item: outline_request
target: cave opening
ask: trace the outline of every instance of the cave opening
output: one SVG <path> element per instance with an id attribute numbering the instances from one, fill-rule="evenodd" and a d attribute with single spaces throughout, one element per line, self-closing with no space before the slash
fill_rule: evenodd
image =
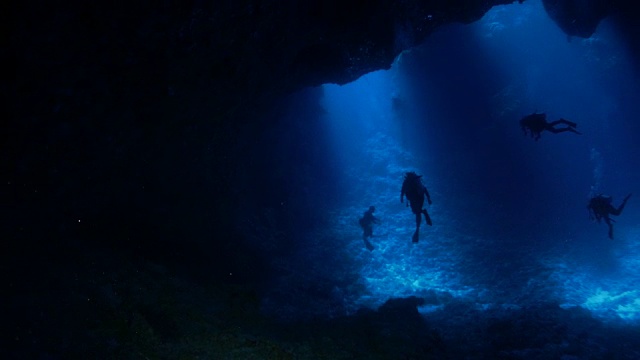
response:
<path id="1" fill-rule="evenodd" d="M 0 86 L 7 100 L 7 120 L 0 123 L 2 246 L 6 308 L 7 358 L 186 358 L 415 359 L 432 358 L 517 359 L 639 358 L 640 280 L 639 170 L 640 58 L 638 10 L 630 2 L 600 0 L 384 1 L 349 0 L 292 2 L 248 1 L 188 1 L 108 3 L 36 2 L 7 6 L 6 39 L 11 75 Z M 434 225 L 422 223 L 416 243 L 413 210 L 399 199 L 406 172 L 420 173 L 434 203 L 425 205 Z M 614 209 L 633 193 L 608 237 L 607 225 L 586 211 L 589 198 L 600 193 L 612 195 Z M 543 132 L 537 141 L 520 127 L 522 117 L 543 114 L 565 132 Z M 360 219 L 375 206 L 373 237 L 367 238 Z"/>
<path id="2" fill-rule="evenodd" d="M 585 207 L 589 196 L 607 191 L 619 202 L 640 178 L 631 155 L 638 150 L 626 130 L 640 110 L 631 94 L 639 94 L 631 63 L 611 24 L 605 20 L 590 39 L 569 38 L 550 20 L 539 0 L 523 4 L 493 7 L 481 20 L 469 25 L 449 25 L 433 34 L 423 45 L 400 54 L 390 70 L 373 72 L 343 86 L 327 84 L 305 95 L 321 108 L 308 138 L 295 138 L 322 148 L 322 164 L 311 168 L 332 183 L 335 199 L 331 206 L 315 208 L 323 217 L 316 227 L 300 229 L 301 244 L 292 252 L 283 276 L 274 280 L 263 301 L 264 312 L 285 318 L 350 315 L 363 308 L 377 308 L 390 298 L 416 296 L 428 299 L 420 311 L 435 312 L 454 300 L 466 302 L 480 309 L 529 306 L 542 302 L 554 302 L 566 308 L 583 307 L 606 319 L 640 319 L 640 293 L 634 288 L 639 276 L 640 226 L 633 220 L 639 209 L 630 205 L 616 225 L 616 241 L 607 240 L 605 226 L 590 222 Z M 414 245 L 410 240 L 415 225 L 411 211 L 398 201 L 403 176 L 408 170 L 421 174 L 434 202 L 429 208 L 434 226 L 422 225 L 420 241 Z M 550 121 L 563 117 L 576 122 L 581 135 L 545 133 L 539 142 L 524 136 L 517 120 L 534 112 L 545 113 Z M 357 219 L 372 205 L 381 224 L 374 226 L 373 251 L 365 249 Z"/>

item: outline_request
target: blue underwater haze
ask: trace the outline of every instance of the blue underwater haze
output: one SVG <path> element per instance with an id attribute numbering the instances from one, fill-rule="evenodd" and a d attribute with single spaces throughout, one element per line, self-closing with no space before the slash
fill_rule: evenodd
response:
<path id="1" fill-rule="evenodd" d="M 277 161 L 267 169 L 271 174 L 281 172 L 291 183 L 282 185 L 283 195 L 264 208 L 294 207 L 297 215 L 288 221 L 295 238 L 286 249 L 269 249 L 275 272 L 262 291 L 261 312 L 284 321 L 345 316 L 380 307 L 391 298 L 423 298 L 418 309 L 430 322 L 448 318 L 455 323 L 451 304 L 464 304 L 468 318 L 549 306 L 607 323 L 638 326 L 640 319 L 640 198 L 639 143 L 640 87 L 638 66 L 608 20 L 604 20 L 591 38 L 568 38 L 544 13 L 541 2 L 529 1 L 520 5 L 496 7 L 472 25 L 451 25 L 437 31 L 421 46 L 400 54 L 390 70 L 373 72 L 345 86 L 328 84 L 294 94 L 279 107 L 273 134 L 263 136 L 274 149 Z M 419 173 L 434 202 L 428 208 L 434 226 L 421 225 L 419 243 L 410 242 L 415 226 L 414 214 L 399 199 L 403 175 L 410 170 Z M 607 225 L 590 220 L 586 206 L 590 197 L 599 193 L 611 194 L 616 207 L 628 193 L 634 193 L 621 215 L 616 217 L 614 241 L 607 238 Z M 518 120 L 534 112 L 545 113 L 549 121 L 565 118 L 576 123 L 580 134 L 543 132 L 539 142 L 523 134 Z M 373 251 L 366 250 L 358 220 L 371 205 L 381 223 L 374 226 Z"/>

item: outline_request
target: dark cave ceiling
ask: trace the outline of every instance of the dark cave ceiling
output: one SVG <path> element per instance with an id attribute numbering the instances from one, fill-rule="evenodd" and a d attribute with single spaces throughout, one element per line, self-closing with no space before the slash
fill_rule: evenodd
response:
<path id="1" fill-rule="evenodd" d="M 79 111 L 86 105 L 78 102 L 104 102 L 110 109 L 133 106 L 136 115 L 163 102 L 164 97 L 178 95 L 192 104 L 197 99 L 208 104 L 209 110 L 227 113 L 269 101 L 280 95 L 306 86 L 327 83 L 346 84 L 371 71 L 388 68 L 401 51 L 416 45 L 438 27 L 451 22 L 469 23 L 481 18 L 492 6 L 522 2 L 510 0 L 421 0 L 390 1 L 336 0 L 308 1 L 138 1 L 121 3 L 68 1 L 64 2 L 26 1 L 6 5 L 9 51 L 15 62 L 15 91 L 8 91 L 8 95 L 18 97 L 14 103 L 18 116 L 51 107 L 67 94 L 84 93 L 85 100 L 61 100 Z M 624 11 L 625 2 L 597 0 L 543 0 L 545 8 L 551 17 L 569 36 L 590 37 L 599 21 L 609 14 Z"/>
<path id="2" fill-rule="evenodd" d="M 388 68 L 400 52 L 420 43 L 438 27 L 451 22 L 469 23 L 481 18 L 492 6 L 519 3 L 512 0 L 404 0 L 222 1 L 182 0 L 117 2 L 95 1 L 28 1 L 2 3 L 4 55 L 10 60 L 8 79 L 0 85 L 8 107 L 9 121 L 0 122 L 0 160 L 9 184 L 21 184 L 7 201 L 23 208 L 27 220 L 33 207 L 45 208 L 40 204 L 64 201 L 70 208 L 69 214 L 103 206 L 128 209 L 138 193 L 137 183 L 153 182 L 165 193 L 173 194 L 192 177 L 199 178 L 204 168 L 230 174 L 237 170 L 237 160 L 252 152 L 246 129 L 257 133 L 267 125 L 258 114 L 283 95 L 305 87 L 327 83 L 345 84 L 371 71 Z M 615 15 L 630 47 L 638 56 L 638 18 L 626 1 L 582 0 L 543 0 L 548 13 L 569 36 L 590 36 L 602 18 Z M 232 176 L 211 176 L 212 180 L 197 191 L 229 188 Z M 235 206 L 215 198 L 221 213 L 228 214 L 227 206 Z"/>

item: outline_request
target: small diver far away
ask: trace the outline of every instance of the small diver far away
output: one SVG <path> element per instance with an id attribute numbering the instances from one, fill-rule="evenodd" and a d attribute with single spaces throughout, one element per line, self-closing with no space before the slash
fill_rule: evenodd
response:
<path id="1" fill-rule="evenodd" d="M 526 137 L 529 134 L 535 141 L 539 140 L 543 131 L 548 131 L 552 133 L 571 132 L 580 135 L 582 134 L 576 130 L 577 124 L 562 118 L 552 122 L 547 122 L 545 113 L 533 113 L 523 117 L 520 121 L 520 125 Z M 562 124 L 567 125 L 567 127 L 557 128 L 556 126 Z"/>
<path id="2" fill-rule="evenodd" d="M 365 245 L 368 250 L 373 251 L 374 247 L 370 242 L 368 238 L 373 237 L 373 224 L 378 224 L 380 223 L 379 219 L 374 216 L 373 214 L 376 210 L 374 206 L 370 206 L 368 210 L 364 212 L 363 217 L 359 219 L 359 223 L 363 230 L 363 238 Z"/>
<path id="3" fill-rule="evenodd" d="M 416 229 L 413 235 L 412 240 L 413 243 L 417 243 L 419 239 L 419 231 L 421 223 L 421 215 L 424 215 L 425 220 L 428 225 L 431 226 L 432 222 L 427 210 L 423 208 L 425 195 L 429 204 L 432 204 L 431 198 L 427 189 L 422 183 L 421 179 L 422 175 L 418 175 L 414 172 L 407 172 L 405 175 L 401 191 L 400 202 L 403 203 L 405 195 L 408 201 L 407 206 L 410 206 L 412 211 L 415 215 L 416 219 Z"/>
<path id="4" fill-rule="evenodd" d="M 616 216 L 620 215 L 632 194 L 628 194 L 623 200 L 620 206 L 616 209 L 612 204 L 612 197 L 608 195 L 599 194 L 591 198 L 587 206 L 591 219 L 595 218 L 598 222 L 605 221 L 609 228 L 608 237 L 613 240 L 613 226 L 612 222 L 616 222 L 612 218 L 611 220 L 610 215 Z"/>

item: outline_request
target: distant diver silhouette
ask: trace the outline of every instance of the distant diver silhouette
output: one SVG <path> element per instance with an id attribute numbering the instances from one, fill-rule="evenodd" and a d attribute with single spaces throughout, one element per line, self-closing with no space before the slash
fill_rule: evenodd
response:
<path id="1" fill-rule="evenodd" d="M 552 133 L 559 133 L 568 131 L 580 135 L 581 133 L 576 130 L 577 124 L 562 118 L 558 120 L 549 123 L 546 119 L 546 114 L 542 113 L 539 114 L 534 112 L 534 113 L 523 117 L 520 121 L 520 125 L 526 137 L 529 134 L 535 141 L 539 140 L 543 131 L 548 131 Z M 555 125 L 564 124 L 568 127 L 560 128 L 556 128 Z"/>
<path id="2" fill-rule="evenodd" d="M 363 238 L 365 245 L 368 250 L 373 251 L 374 249 L 373 245 L 369 242 L 368 238 L 373 236 L 373 224 L 378 224 L 380 223 L 379 219 L 374 216 L 373 214 L 376 210 L 374 206 L 370 206 L 368 210 L 364 212 L 363 217 L 359 219 L 359 223 L 363 230 Z"/>
<path id="3" fill-rule="evenodd" d="M 432 222 L 427 210 L 423 209 L 425 195 L 429 204 L 432 204 L 432 202 L 427 188 L 422 184 L 421 179 L 422 175 L 418 175 L 414 172 L 406 172 L 402 186 L 400 200 L 402 204 L 405 195 L 408 201 L 407 206 L 411 206 L 412 211 L 416 217 L 416 229 L 413 235 L 412 240 L 413 243 L 417 243 L 419 239 L 419 231 L 421 223 L 421 214 L 423 214 L 427 224 L 431 226 Z"/>
<path id="4" fill-rule="evenodd" d="M 612 204 L 612 197 L 607 195 L 599 194 L 591 198 L 587 206 L 591 219 L 595 219 L 599 222 L 604 219 L 609 228 L 608 237 L 613 240 L 613 226 L 612 222 L 616 222 L 609 217 L 612 215 L 617 216 L 621 214 L 628 200 L 632 194 L 628 194 L 623 200 L 622 204 L 616 209 Z"/>

